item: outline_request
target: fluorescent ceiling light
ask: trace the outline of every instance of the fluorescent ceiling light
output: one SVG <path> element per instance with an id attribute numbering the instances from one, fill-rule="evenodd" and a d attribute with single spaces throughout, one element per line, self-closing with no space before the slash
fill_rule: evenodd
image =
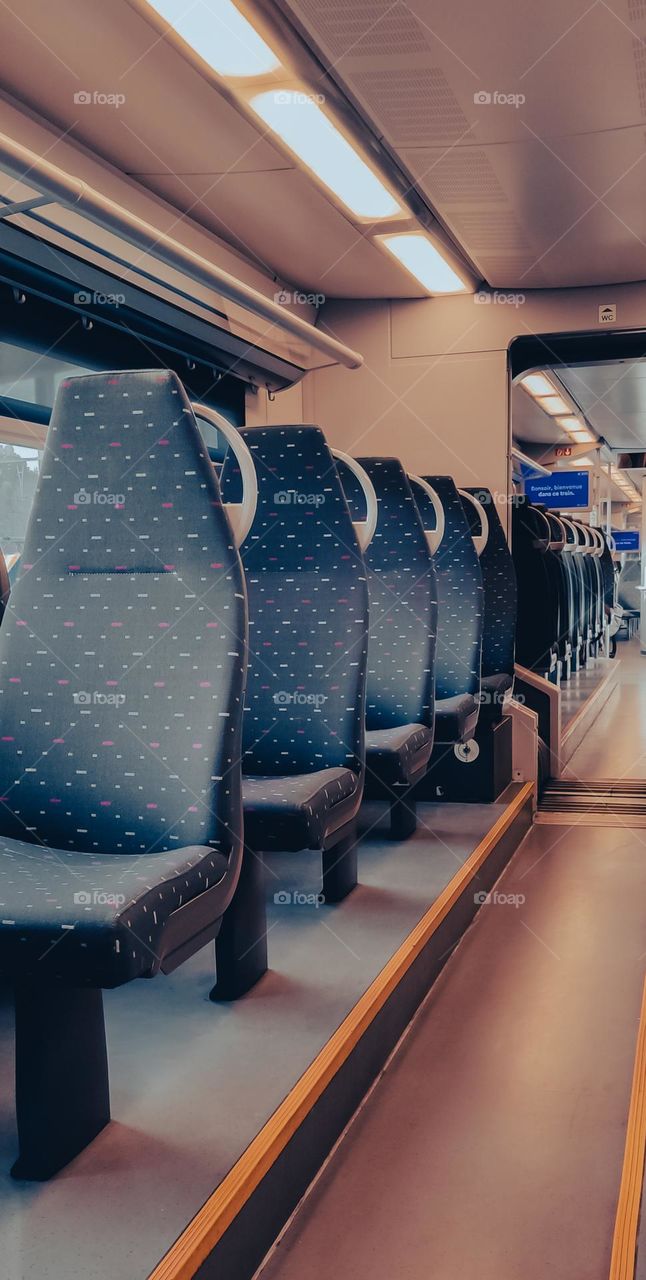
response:
<path id="1" fill-rule="evenodd" d="M 250 99 L 250 106 L 304 164 L 358 217 L 372 220 L 395 217 L 403 212 L 400 204 L 315 101 L 308 92 L 289 89 L 264 92 Z"/>
<path id="2" fill-rule="evenodd" d="M 528 393 L 535 397 L 552 395 L 555 389 L 548 377 L 543 374 L 534 374 L 528 375 L 521 380 L 521 384 Z"/>
<path id="3" fill-rule="evenodd" d="M 567 415 L 569 412 L 569 407 L 563 398 L 557 394 L 550 394 L 552 395 L 537 398 L 536 403 L 547 413 L 551 415 Z"/>
<path id="4" fill-rule="evenodd" d="M 397 233 L 376 237 L 392 255 L 405 267 L 408 272 L 432 294 L 467 292 L 467 286 L 429 237 L 421 233 Z"/>
<path id="5" fill-rule="evenodd" d="M 266 75 L 278 69 L 281 64 L 276 55 L 231 0 L 199 0 L 195 3 L 185 0 L 149 0 L 152 6 L 195 51 L 222 77 L 252 77 Z"/>
<path id="6" fill-rule="evenodd" d="M 584 429 L 580 418 L 573 415 L 569 415 L 567 416 L 558 418 L 558 425 L 568 432 Z"/>
<path id="7" fill-rule="evenodd" d="M 595 443 L 595 438 L 586 428 L 579 428 L 577 429 L 571 429 L 569 433 L 571 438 L 578 443 Z"/>

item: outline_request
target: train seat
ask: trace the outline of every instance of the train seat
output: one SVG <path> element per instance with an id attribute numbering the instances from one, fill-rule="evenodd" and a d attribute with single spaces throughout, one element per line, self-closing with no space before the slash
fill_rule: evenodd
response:
<path id="1" fill-rule="evenodd" d="M 379 506 L 375 534 L 364 556 L 368 578 L 370 610 L 366 707 L 366 796 L 390 800 L 390 827 L 393 838 L 402 839 L 412 834 L 416 826 L 415 806 L 410 791 L 425 773 L 433 748 L 435 659 L 437 627 L 437 595 L 433 560 L 406 472 L 397 458 L 359 458 L 359 462 L 373 484 Z M 345 487 L 345 472 L 340 468 Z"/>
<path id="2" fill-rule="evenodd" d="M 89 375 L 64 381 L 56 399 L 11 610 L 0 630 L 0 704 L 5 731 L 0 742 L 0 970 L 16 987 L 16 1094 L 20 1155 L 12 1172 L 16 1177 L 42 1179 L 60 1169 L 106 1125 L 110 1112 L 101 989 L 171 970 L 214 937 L 237 886 L 242 856 L 240 752 L 246 620 L 242 569 L 212 470 L 182 385 L 173 373 L 155 371 Z M 157 481 L 162 458 L 166 475 L 163 492 Z"/>
<path id="3" fill-rule="evenodd" d="M 323 857 L 323 891 L 326 901 L 340 900 L 356 885 L 356 817 L 362 800 L 365 764 L 364 717 L 368 616 L 368 593 L 365 568 L 333 456 L 320 429 L 314 426 L 275 426 L 242 430 L 255 462 L 259 490 L 256 516 L 242 550 L 249 607 L 249 669 L 243 727 L 243 798 L 246 845 L 255 852 L 321 850 Z M 236 462 L 227 454 L 221 476 L 223 496 L 235 502 L 241 480 Z"/>
<path id="4" fill-rule="evenodd" d="M 429 485 L 441 505 L 443 532 L 433 558 L 437 583 L 438 609 L 438 633 L 435 668 L 436 682 L 435 722 L 435 740 L 437 744 L 460 744 L 472 738 L 479 720 L 484 602 L 482 571 L 460 496 L 452 478 L 447 476 L 424 476 L 423 480 Z M 438 515 L 432 499 L 416 484 L 414 490 L 425 528 L 431 533 L 437 528 Z"/>
<path id="5" fill-rule="evenodd" d="M 479 558 L 483 581 L 484 607 L 481 685 L 481 714 L 490 719 L 500 719 L 503 713 L 505 695 L 512 691 L 514 678 L 517 589 L 513 560 L 497 508 L 490 490 L 482 487 L 467 487 L 464 491 L 479 504 L 485 514 L 487 528 L 483 531 L 481 516 L 477 508 L 467 498 L 463 502 L 473 535 L 484 539 Z"/>

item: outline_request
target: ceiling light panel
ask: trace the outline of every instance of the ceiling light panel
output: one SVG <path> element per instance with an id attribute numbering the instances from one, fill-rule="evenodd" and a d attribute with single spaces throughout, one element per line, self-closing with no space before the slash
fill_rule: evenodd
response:
<path id="1" fill-rule="evenodd" d="M 467 287 L 464 281 L 456 272 L 430 238 L 422 233 L 401 233 L 377 237 L 377 239 L 431 295 L 465 292 Z"/>
<path id="2" fill-rule="evenodd" d="M 148 0 L 151 5 L 204 61 L 223 77 L 235 78 L 263 76 L 279 70 L 281 63 L 274 52 L 231 0 L 196 0 L 195 4 L 183 0 Z"/>
<path id="3" fill-rule="evenodd" d="M 402 213 L 402 206 L 322 109 L 311 93 L 291 89 L 266 91 L 251 98 L 249 105 L 262 120 L 335 196 L 357 217 L 371 221 L 396 217 Z"/>

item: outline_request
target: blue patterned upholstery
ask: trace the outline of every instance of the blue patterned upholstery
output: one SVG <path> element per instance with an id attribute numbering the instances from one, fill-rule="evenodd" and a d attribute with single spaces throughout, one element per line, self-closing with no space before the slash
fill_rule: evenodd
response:
<path id="1" fill-rule="evenodd" d="M 438 596 L 438 637 L 436 657 L 436 722 L 435 735 L 437 743 L 448 743 L 466 740 L 471 737 L 477 724 L 479 704 L 484 606 L 482 576 L 478 558 L 459 494 L 452 478 L 447 476 L 424 476 L 438 495 L 444 508 L 445 526 L 442 541 L 434 557 Z M 434 527 L 435 514 L 431 514 L 432 503 L 417 488 L 415 494 L 426 527 Z"/>
<path id="2" fill-rule="evenodd" d="M 165 952 L 165 927 L 172 912 L 220 885 L 212 910 L 216 921 L 232 898 L 241 858 L 240 730 L 245 661 L 245 604 L 243 576 L 211 466 L 183 388 L 174 373 L 154 371 L 91 375 L 64 381 L 56 399 L 18 578 L 0 633 L 0 970 L 17 972 L 38 961 L 38 972 L 84 984 L 109 987 L 157 970 Z"/>
<path id="3" fill-rule="evenodd" d="M 314 425 L 243 429 L 256 466 L 259 494 L 255 520 L 242 549 L 249 605 L 249 670 L 244 718 L 243 797 L 248 841 L 265 850 L 303 847 L 318 848 L 339 821 L 334 812 L 339 787 L 350 800 L 343 810 L 350 821 L 361 802 L 365 756 L 364 735 L 365 678 L 368 623 L 368 596 L 365 570 L 336 467 L 322 432 Z M 234 501 L 240 497 L 238 464 L 227 454 L 221 477 L 223 497 Z M 318 774 L 321 786 L 314 807 L 311 802 L 311 784 Z M 328 788 L 328 770 L 346 771 L 345 779 L 335 774 L 336 787 Z"/>
<path id="4" fill-rule="evenodd" d="M 513 559 L 491 490 L 480 487 L 468 487 L 466 491 L 474 495 L 483 506 L 488 520 L 488 539 L 479 559 L 483 582 L 484 610 L 481 685 L 482 704 L 493 712 L 501 712 L 503 694 L 513 687 L 515 655 L 515 642 L 517 603 L 517 588 Z M 464 499 L 465 513 L 476 515 L 474 505 Z"/>
<path id="5" fill-rule="evenodd" d="M 433 743 L 437 595 L 432 557 L 407 476 L 400 461 L 394 458 L 362 458 L 358 460 L 372 481 L 378 500 L 378 517 L 374 537 L 365 554 L 370 600 L 370 623 L 366 709 L 367 789 L 370 795 L 374 784 L 407 784 L 417 778 L 429 760 Z"/>
<path id="6" fill-rule="evenodd" d="M 516 647 L 519 664 L 545 675 L 551 670 L 556 660 L 558 649 L 558 639 L 562 629 L 560 612 L 562 592 L 553 564 L 554 554 L 549 549 L 551 529 L 543 514 L 527 500 L 521 500 L 514 505 L 512 516 L 512 550 L 518 587 L 518 601 Z M 575 566 L 571 566 L 575 596 L 575 613 L 578 620 L 580 610 L 578 600 L 580 582 L 575 573 Z M 575 644 L 579 644 L 577 620 Z M 563 631 L 570 625 L 564 618 Z"/>

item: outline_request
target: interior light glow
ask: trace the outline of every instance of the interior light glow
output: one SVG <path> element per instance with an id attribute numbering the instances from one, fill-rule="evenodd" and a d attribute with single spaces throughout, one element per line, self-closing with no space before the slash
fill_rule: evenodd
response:
<path id="1" fill-rule="evenodd" d="M 377 238 L 392 255 L 405 267 L 408 272 L 432 294 L 441 294 L 463 292 L 467 291 L 467 286 L 429 237 L 422 232 L 389 234 Z"/>
<path id="2" fill-rule="evenodd" d="M 198 0 L 192 4 L 182 0 L 149 0 L 152 6 L 195 51 L 222 77 L 252 77 L 266 75 L 278 69 L 282 65 L 274 52 L 231 0 Z"/>
<path id="3" fill-rule="evenodd" d="M 595 438 L 586 428 L 578 428 L 576 429 L 571 429 L 569 433 L 571 438 L 578 443 L 595 443 Z"/>
<path id="4" fill-rule="evenodd" d="M 568 432 L 575 430 L 580 430 L 584 429 L 580 418 L 573 415 L 569 415 L 567 416 L 558 418 L 558 425 Z"/>
<path id="5" fill-rule="evenodd" d="M 401 205 L 322 109 L 312 94 L 289 89 L 264 92 L 253 97 L 249 105 L 263 121 L 287 146 L 343 203 L 357 217 L 373 220 L 395 217 L 403 211 Z"/>
<path id="6" fill-rule="evenodd" d="M 550 394 L 552 395 L 536 398 L 536 403 L 547 413 L 551 415 L 569 415 L 569 407 L 563 398 L 557 394 Z"/>
<path id="7" fill-rule="evenodd" d="M 555 390 L 554 386 L 546 375 L 542 374 L 530 374 L 521 379 L 521 384 L 526 391 L 534 397 L 547 396 L 553 394 Z"/>

